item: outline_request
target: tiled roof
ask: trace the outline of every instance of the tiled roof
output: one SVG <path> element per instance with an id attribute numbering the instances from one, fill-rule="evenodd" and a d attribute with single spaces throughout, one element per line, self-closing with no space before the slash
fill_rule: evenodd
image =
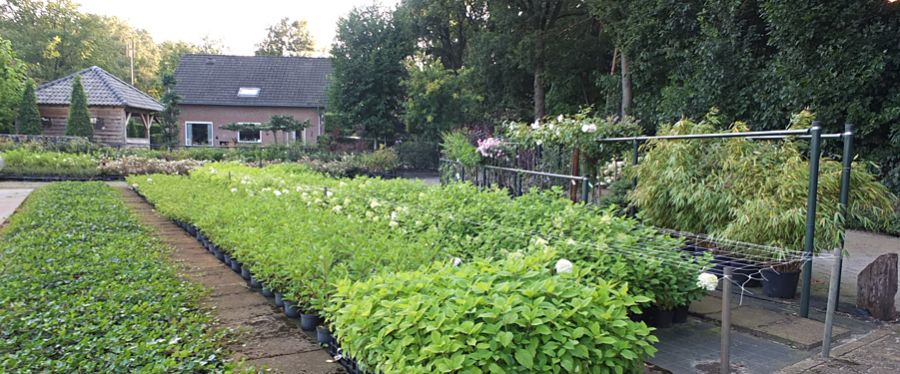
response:
<path id="1" fill-rule="evenodd" d="M 290 107 L 313 108 L 325 107 L 325 93 L 331 68 L 330 58 L 211 55 L 183 55 L 175 73 L 176 91 L 184 104 L 235 106 Z M 238 97 L 238 90 L 242 88 L 259 88 L 258 97 Z"/>
<path id="2" fill-rule="evenodd" d="M 72 84 L 76 75 L 80 76 L 87 98 L 89 106 L 121 106 L 159 112 L 165 109 L 160 103 L 147 94 L 100 68 L 96 65 L 73 74 L 39 85 L 35 91 L 38 104 L 68 105 L 70 101 Z"/>

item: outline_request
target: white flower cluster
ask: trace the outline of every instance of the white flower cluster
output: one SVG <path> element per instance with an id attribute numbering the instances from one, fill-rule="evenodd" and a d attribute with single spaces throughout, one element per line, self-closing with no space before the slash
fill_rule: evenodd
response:
<path id="1" fill-rule="evenodd" d="M 698 275 L 697 286 L 708 291 L 715 290 L 718 284 L 718 277 L 714 274 L 704 272 Z"/>
<path id="2" fill-rule="evenodd" d="M 569 260 L 565 259 L 559 259 L 555 265 L 556 272 L 559 273 L 571 273 L 573 270 L 573 265 Z"/>

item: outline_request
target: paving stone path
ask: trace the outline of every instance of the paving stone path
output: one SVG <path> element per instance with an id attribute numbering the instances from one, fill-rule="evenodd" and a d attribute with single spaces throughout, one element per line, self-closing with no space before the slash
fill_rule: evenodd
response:
<path id="1" fill-rule="evenodd" d="M 283 373 L 299 373 L 320 374 L 345 372 L 338 364 L 326 362 L 332 358 L 297 326 L 297 322 L 286 317 L 266 298 L 250 289 L 242 278 L 209 254 L 198 242 L 169 220 L 159 214 L 139 196 L 123 184 L 112 184 L 122 191 L 123 199 L 144 224 L 154 229 L 162 241 L 174 248 L 171 258 L 180 266 L 182 275 L 188 279 L 209 289 L 210 293 L 203 300 L 204 305 L 212 310 L 220 328 L 235 332 L 226 347 L 233 352 L 236 360 L 243 360 L 252 367 Z"/>
<path id="2" fill-rule="evenodd" d="M 782 374 L 823 374 L 838 373 L 893 374 L 900 373 L 900 324 L 893 323 L 885 325 L 865 336 L 832 349 L 831 359 L 824 359 L 818 356 L 805 360 L 779 371 Z"/>
<path id="3" fill-rule="evenodd" d="M 5 222 L 16 210 L 21 203 L 25 200 L 32 190 L 28 188 L 19 188 L 15 189 L 0 189 L 0 226 L 2 226 Z"/>

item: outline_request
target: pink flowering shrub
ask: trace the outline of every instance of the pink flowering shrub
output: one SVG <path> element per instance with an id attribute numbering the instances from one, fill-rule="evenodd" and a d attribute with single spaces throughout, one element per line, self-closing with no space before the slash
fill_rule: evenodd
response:
<path id="1" fill-rule="evenodd" d="M 485 139 L 478 140 L 477 152 L 484 157 L 497 158 L 505 156 L 506 152 L 504 143 L 500 140 L 492 137 L 489 137 Z"/>

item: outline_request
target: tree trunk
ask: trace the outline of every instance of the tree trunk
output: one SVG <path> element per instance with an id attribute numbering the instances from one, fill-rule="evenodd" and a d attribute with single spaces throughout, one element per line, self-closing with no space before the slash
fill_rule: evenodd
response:
<path id="1" fill-rule="evenodd" d="M 578 148 L 574 148 L 573 151 L 571 161 L 571 175 L 576 176 L 580 175 L 580 152 Z M 579 187 L 579 183 L 570 183 L 570 199 L 574 202 L 576 202 L 578 198 Z"/>
<path id="2" fill-rule="evenodd" d="M 538 121 L 545 117 L 545 95 L 543 78 L 544 70 L 544 38 L 543 31 L 538 30 L 536 35 L 535 44 L 534 82 L 534 110 L 535 120 Z"/>
<path id="3" fill-rule="evenodd" d="M 622 117 L 629 115 L 632 102 L 632 85 L 630 71 L 628 63 L 628 60 L 624 51 L 620 51 L 621 63 L 622 91 L 621 114 Z"/>

